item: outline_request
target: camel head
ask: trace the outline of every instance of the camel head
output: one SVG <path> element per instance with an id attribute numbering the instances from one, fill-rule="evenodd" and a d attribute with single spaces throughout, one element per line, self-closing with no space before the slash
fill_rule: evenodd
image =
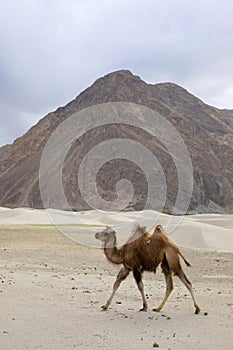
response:
<path id="1" fill-rule="evenodd" d="M 95 234 L 95 238 L 103 242 L 107 242 L 109 239 L 114 238 L 115 238 L 116 233 L 112 228 L 107 226 L 106 229 L 100 232 L 98 232 Z"/>

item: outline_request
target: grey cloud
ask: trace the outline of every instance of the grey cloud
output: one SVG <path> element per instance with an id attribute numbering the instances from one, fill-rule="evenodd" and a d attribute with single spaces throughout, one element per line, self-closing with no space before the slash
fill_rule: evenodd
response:
<path id="1" fill-rule="evenodd" d="M 128 68 L 148 82 L 172 81 L 183 86 L 206 102 L 221 107 L 233 108 L 232 97 L 233 82 L 231 77 L 233 57 L 232 41 L 233 33 L 232 15 L 233 3 L 226 0 L 221 1 L 149 0 L 142 2 L 138 0 L 118 1 L 101 0 L 97 2 L 93 0 L 80 1 L 72 0 L 37 0 L 33 1 L 25 0 L 10 0 L 2 5 L 0 17 L 0 42 L 1 48 L 0 71 L 0 120 L 1 134 L 4 134 L 4 142 L 10 142 L 29 128 L 31 124 L 51 110 L 65 104 L 100 76 L 117 69 Z"/>

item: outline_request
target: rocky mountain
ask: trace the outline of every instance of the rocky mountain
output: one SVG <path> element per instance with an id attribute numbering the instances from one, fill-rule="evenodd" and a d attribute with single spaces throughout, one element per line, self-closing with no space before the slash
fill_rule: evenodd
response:
<path id="1" fill-rule="evenodd" d="M 42 152 L 50 136 L 60 123 L 76 112 L 88 107 L 107 102 L 129 102 L 145 106 L 158 112 L 172 124 L 183 138 L 192 160 L 194 185 L 189 211 L 202 212 L 208 212 L 233 213 L 233 110 L 221 110 L 207 105 L 183 88 L 173 83 L 148 84 L 130 72 L 122 70 L 107 75 L 97 80 L 94 84 L 65 106 L 60 108 L 44 117 L 24 135 L 11 144 L 0 148 L 0 205 L 10 207 L 25 207 L 43 208 L 39 187 L 39 169 Z M 74 209 L 79 210 L 89 209 L 88 205 L 82 197 L 78 187 L 78 169 L 85 154 L 100 142 L 114 138 L 121 138 L 134 140 L 141 143 L 151 150 L 161 164 L 166 177 L 167 193 L 165 208 L 153 208 L 167 211 L 171 211 L 176 199 L 178 186 L 176 166 L 169 155 L 160 146 L 157 140 L 153 137 L 149 136 L 145 130 L 138 130 L 123 123 L 104 127 L 100 126 L 90 131 L 74 142 L 67 155 L 64 163 L 63 180 L 64 193 L 70 206 Z M 116 183 L 121 179 L 127 179 L 134 185 L 134 196 L 128 207 L 137 210 L 143 209 L 147 197 L 148 185 L 144 174 L 138 165 L 124 159 L 115 159 L 104 164 L 97 176 L 97 190 L 103 198 L 110 201 L 116 198 Z M 60 208 L 60 202 L 53 201 L 52 207 Z M 89 173 L 87 169 L 86 179 L 88 184 Z"/>

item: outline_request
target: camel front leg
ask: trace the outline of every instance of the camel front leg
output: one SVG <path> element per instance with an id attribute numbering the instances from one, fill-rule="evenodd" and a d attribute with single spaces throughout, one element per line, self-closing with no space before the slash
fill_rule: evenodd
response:
<path id="1" fill-rule="evenodd" d="M 139 310 L 142 311 L 147 311 L 148 307 L 146 299 L 144 292 L 144 285 L 142 281 L 142 275 L 140 271 L 138 270 L 133 270 L 133 274 L 139 290 L 141 294 L 143 302 L 143 308 Z"/>
<path id="2" fill-rule="evenodd" d="M 164 273 L 166 284 L 166 291 L 165 296 L 162 302 L 159 306 L 158 308 L 153 309 L 153 311 L 159 312 L 163 307 L 171 293 L 173 289 L 173 284 L 172 275 L 169 267 L 167 263 L 165 262 L 163 262 L 161 266 L 162 270 L 163 274 Z"/>
<path id="3" fill-rule="evenodd" d="M 119 287 L 121 283 L 124 279 L 126 279 L 130 272 L 130 270 L 125 267 L 122 267 L 118 274 L 113 286 L 113 290 L 111 295 L 106 304 L 101 307 L 105 310 L 110 306 L 110 305 L 115 294 L 115 293 Z"/>

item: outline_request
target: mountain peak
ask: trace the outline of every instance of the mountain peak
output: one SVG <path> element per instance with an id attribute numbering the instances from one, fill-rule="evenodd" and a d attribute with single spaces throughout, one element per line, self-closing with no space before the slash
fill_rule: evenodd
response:
<path id="1" fill-rule="evenodd" d="M 134 76 L 134 75 L 131 71 L 126 69 L 121 69 L 123 70 L 119 70 L 111 72 L 105 75 L 104 77 L 109 77 L 117 75 L 120 76 Z"/>
<path id="2" fill-rule="evenodd" d="M 119 70 L 111 72 L 96 80 L 95 84 L 100 81 L 110 81 L 114 83 L 115 82 L 120 83 L 118 82 L 126 80 L 137 81 L 142 81 L 140 77 L 136 75 L 135 75 L 129 70 Z"/>
<path id="3" fill-rule="evenodd" d="M 207 105 L 180 86 L 170 82 L 155 84 L 148 84 L 128 70 L 118 70 L 101 77 L 72 101 L 46 116 L 23 136 L 15 141 L 13 145 L 0 149 L 0 205 L 12 207 L 26 206 L 39 208 L 43 206 L 38 183 L 40 160 L 44 147 L 50 136 L 60 123 L 73 114 L 85 108 L 104 103 L 115 102 L 125 102 L 137 104 L 147 107 L 159 113 L 175 127 L 183 139 L 189 151 L 193 166 L 194 190 L 189 210 L 202 211 L 233 212 L 233 200 L 232 157 L 233 110 L 226 113 Z M 81 210 L 89 208 L 77 191 L 78 181 L 76 170 L 81 163 L 83 156 L 93 147 L 104 140 L 119 138 L 130 139 L 143 144 L 153 152 L 158 160 L 162 164 L 168 185 L 166 208 L 169 211 L 176 199 L 177 185 L 176 170 L 168 156 L 158 144 L 158 140 L 140 130 L 122 124 L 117 126 L 111 125 L 105 128 L 104 132 L 94 129 L 82 137 L 82 142 L 75 143 L 70 151 L 65 163 L 64 180 L 64 186 L 68 201 L 72 207 Z M 111 200 L 115 195 L 114 189 L 116 184 L 122 177 L 134 183 L 135 193 L 133 200 L 133 208 L 141 210 L 146 199 L 148 184 L 138 168 L 121 160 L 115 163 L 108 164 L 99 175 L 98 185 L 101 193 L 106 200 Z M 60 204 L 56 202 L 52 205 L 60 209 Z"/>

